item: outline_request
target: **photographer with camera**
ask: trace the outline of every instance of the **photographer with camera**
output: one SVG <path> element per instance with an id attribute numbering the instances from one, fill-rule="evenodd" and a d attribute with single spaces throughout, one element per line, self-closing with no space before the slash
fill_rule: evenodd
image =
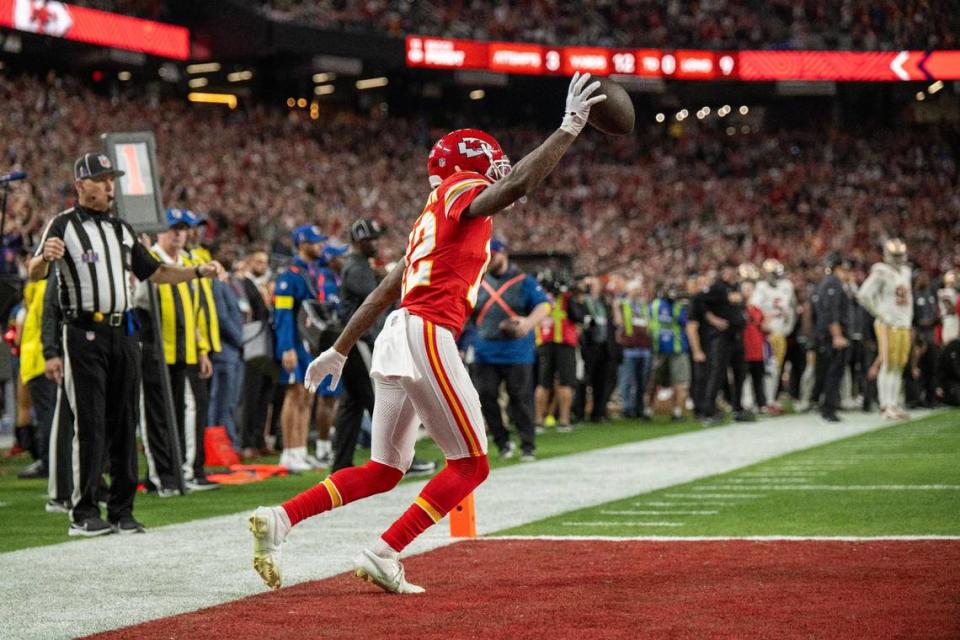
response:
<path id="1" fill-rule="evenodd" d="M 568 432 L 572 430 L 570 419 L 574 388 L 577 382 L 576 367 L 576 351 L 585 312 L 582 302 L 582 292 L 571 289 L 569 281 L 564 278 L 555 278 L 552 271 L 546 270 L 539 278 L 548 295 L 548 300 L 552 305 L 549 315 L 541 321 L 539 329 L 540 345 L 537 350 L 538 368 L 538 385 L 535 392 L 536 428 L 542 428 L 551 394 L 556 389 L 558 419 L 557 432 Z"/>
<path id="2" fill-rule="evenodd" d="M 318 227 L 304 224 L 293 231 L 293 240 L 297 253 L 289 267 L 278 276 L 276 284 L 275 317 L 276 356 L 281 360 L 281 381 L 286 387 L 281 414 L 281 426 L 283 438 L 283 449 L 279 463 L 292 472 L 301 472 L 321 467 L 319 461 L 307 452 L 308 420 L 314 397 L 303 387 L 304 375 L 312 357 L 305 349 L 298 328 L 297 317 L 305 300 L 318 300 L 317 281 L 317 262 L 327 237 L 321 234 Z"/>

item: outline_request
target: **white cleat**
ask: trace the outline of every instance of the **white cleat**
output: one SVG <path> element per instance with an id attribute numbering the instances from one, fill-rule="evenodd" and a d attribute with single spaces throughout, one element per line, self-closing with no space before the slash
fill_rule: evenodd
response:
<path id="1" fill-rule="evenodd" d="M 276 589 L 281 588 L 282 578 L 280 565 L 282 545 L 290 528 L 288 520 L 282 512 L 282 507 L 258 507 L 249 518 L 249 528 L 254 538 L 253 567 L 269 588 Z"/>
<path id="2" fill-rule="evenodd" d="M 355 575 L 368 582 L 375 584 L 390 593 L 407 594 L 423 593 L 426 589 L 409 583 L 405 580 L 404 569 L 399 560 L 383 558 L 366 549 L 354 558 Z"/>
<path id="3" fill-rule="evenodd" d="M 898 421 L 901 419 L 898 413 L 894 407 L 888 407 L 882 411 L 882 417 L 887 420 L 892 421 Z"/>

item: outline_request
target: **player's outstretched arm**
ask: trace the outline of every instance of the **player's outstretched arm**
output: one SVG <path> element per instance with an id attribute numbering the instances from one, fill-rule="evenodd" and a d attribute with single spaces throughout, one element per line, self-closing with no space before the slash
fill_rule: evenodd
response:
<path id="1" fill-rule="evenodd" d="M 591 106 L 606 99 L 604 94 L 593 95 L 601 84 L 597 81 L 587 84 L 591 77 L 589 73 L 581 75 L 577 72 L 572 79 L 568 89 L 565 114 L 560 128 L 552 134 L 538 147 L 519 161 L 508 175 L 487 188 L 474 199 L 462 215 L 469 217 L 487 217 L 500 212 L 536 188 L 553 170 L 587 123 Z"/>
<path id="2" fill-rule="evenodd" d="M 333 348 L 345 356 L 359 339 L 396 300 L 400 298 L 403 272 L 403 263 L 399 262 L 386 276 L 377 287 L 364 301 L 351 318 L 335 342 Z"/>
<path id="3" fill-rule="evenodd" d="M 323 352 L 312 361 L 306 372 L 304 386 L 313 394 L 328 376 L 332 378 L 328 386 L 332 389 L 337 386 L 347 355 L 359 339 L 401 295 L 404 266 L 401 262 L 385 277 L 377 287 L 364 301 L 348 322 L 332 347 Z"/>

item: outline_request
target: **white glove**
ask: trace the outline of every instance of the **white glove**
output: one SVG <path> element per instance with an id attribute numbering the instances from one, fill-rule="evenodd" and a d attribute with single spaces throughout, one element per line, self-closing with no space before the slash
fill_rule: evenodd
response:
<path id="1" fill-rule="evenodd" d="M 331 377 L 330 389 L 334 389 L 339 382 L 342 370 L 347 358 L 331 347 L 322 353 L 309 364 L 305 375 L 304 386 L 310 393 L 314 393 L 327 377 Z"/>
<path id="2" fill-rule="evenodd" d="M 578 135 L 587 123 L 591 106 L 607 99 L 605 94 L 592 95 L 600 86 L 600 82 L 596 81 L 586 86 L 592 75 L 588 73 L 581 75 L 577 71 L 571 80 L 567 93 L 565 114 L 560 128 L 574 136 Z"/>

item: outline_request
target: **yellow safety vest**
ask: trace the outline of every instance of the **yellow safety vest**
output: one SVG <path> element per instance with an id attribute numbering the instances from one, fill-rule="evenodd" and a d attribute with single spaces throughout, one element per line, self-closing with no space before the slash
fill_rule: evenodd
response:
<path id="1" fill-rule="evenodd" d="M 206 341 L 210 346 L 209 350 L 218 353 L 222 350 L 219 321 L 212 289 L 212 280 L 205 278 L 199 279 L 200 299 L 198 324 L 201 335 L 205 337 Z M 189 258 L 186 264 L 190 266 L 199 266 L 211 260 L 209 251 L 202 247 L 198 247 L 189 251 Z"/>
<path id="2" fill-rule="evenodd" d="M 45 360 L 43 354 L 41 334 L 43 304 L 48 280 L 45 279 L 37 282 L 28 282 L 24 289 L 24 301 L 27 311 L 23 326 L 20 347 L 20 379 L 24 384 L 45 373 Z"/>
<path id="3" fill-rule="evenodd" d="M 199 292 L 194 280 L 175 284 L 158 284 L 157 288 L 160 311 L 165 363 L 170 364 L 182 363 L 197 364 L 199 354 L 207 354 L 210 350 L 209 341 L 202 331 L 198 331 L 199 315 Z M 190 264 L 186 254 L 181 254 L 186 265 Z M 163 260 L 156 251 L 150 251 L 159 260 Z"/>

